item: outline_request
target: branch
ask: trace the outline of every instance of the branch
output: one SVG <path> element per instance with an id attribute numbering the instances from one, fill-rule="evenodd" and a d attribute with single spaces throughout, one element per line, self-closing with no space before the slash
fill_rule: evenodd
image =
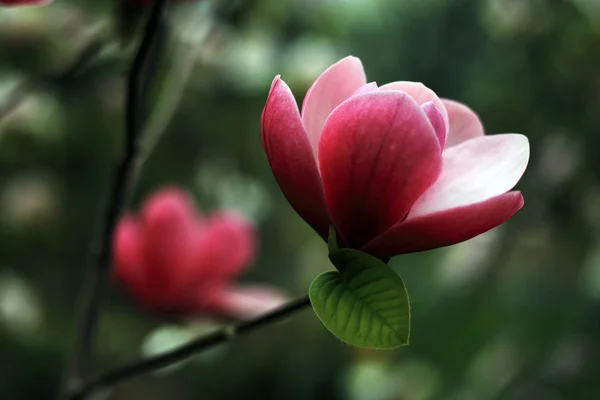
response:
<path id="1" fill-rule="evenodd" d="M 132 172 L 137 154 L 137 141 L 140 130 L 139 106 L 140 80 L 145 62 L 155 37 L 167 0 L 155 0 L 140 44 L 128 75 L 127 88 L 127 98 L 125 114 L 125 142 L 122 157 L 115 170 L 108 206 L 101 230 L 99 247 L 93 252 L 95 263 L 90 267 L 86 283 L 82 291 L 83 305 L 77 326 L 75 344 L 63 396 L 71 399 L 72 393 L 80 391 L 81 379 L 89 359 L 92 340 L 97 323 L 100 306 L 102 301 L 105 278 L 110 261 L 112 236 L 117 220 L 133 186 Z"/>
<path id="2" fill-rule="evenodd" d="M 75 59 L 64 69 L 56 73 L 53 73 L 40 77 L 42 80 L 51 82 L 55 84 L 59 84 L 66 80 L 70 79 L 76 76 L 98 57 L 101 52 L 107 45 L 105 37 L 96 37 L 89 41 Z"/>
<path id="3" fill-rule="evenodd" d="M 240 335 L 253 331 L 270 324 L 280 321 L 305 308 L 311 304 L 308 296 L 304 296 L 289 303 L 279 308 L 248 321 L 242 321 L 199 338 L 179 347 L 159 355 L 132 362 L 116 368 L 82 385 L 77 397 L 73 397 L 74 400 L 82 399 L 89 393 L 96 390 L 112 386 L 118 382 L 162 368 L 181 361 L 202 351 L 226 342 Z"/>
<path id="4" fill-rule="evenodd" d="M 6 96 L 0 104 L 0 121 L 9 114 L 21 104 L 25 100 L 27 96 L 31 86 L 31 82 L 25 81 L 21 81 L 15 85 Z"/>
<path id="5" fill-rule="evenodd" d="M 33 77 L 22 80 L 14 86 L 0 103 L 0 121 L 20 105 L 28 96 L 32 90 L 46 82 L 57 84 L 74 77 L 98 55 L 104 46 L 104 42 L 102 38 L 96 38 L 89 42 L 71 63 L 67 65 L 65 69 L 57 72 Z"/>

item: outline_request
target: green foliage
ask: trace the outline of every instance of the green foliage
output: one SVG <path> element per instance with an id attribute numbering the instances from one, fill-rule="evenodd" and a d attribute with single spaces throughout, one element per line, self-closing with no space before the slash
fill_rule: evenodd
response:
<path id="1" fill-rule="evenodd" d="M 349 344 L 361 347 L 379 349 L 391 349 L 408 344 L 410 329 L 410 309 L 408 296 L 402 279 L 381 261 L 367 254 L 351 249 L 341 249 L 330 254 L 330 259 L 340 272 L 331 271 L 321 274 L 312 282 L 309 293 L 312 304 L 316 314 L 327 328 L 339 339 Z"/>

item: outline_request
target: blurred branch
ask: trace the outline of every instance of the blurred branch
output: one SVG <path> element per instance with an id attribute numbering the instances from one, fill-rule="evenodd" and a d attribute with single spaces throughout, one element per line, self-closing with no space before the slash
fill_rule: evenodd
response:
<path id="1" fill-rule="evenodd" d="M 193 39 L 189 39 L 179 44 L 176 54 L 172 57 L 178 61 L 166 72 L 169 78 L 163 85 L 161 97 L 148 117 L 143 134 L 143 140 L 140 144 L 140 154 L 136 162 L 135 173 L 139 173 L 142 166 L 149 157 L 156 146 L 181 101 L 187 83 L 198 58 L 198 48 L 222 29 L 222 25 L 234 25 L 243 21 L 247 18 L 250 12 L 256 4 L 257 0 L 216 0 L 204 2 L 201 11 L 188 17 L 184 22 L 178 21 L 179 29 L 186 23 L 196 31 Z M 219 21 L 220 25 L 215 22 Z"/>
<path id="2" fill-rule="evenodd" d="M 135 172 L 137 174 L 158 143 L 177 109 L 184 94 L 185 88 L 199 55 L 198 48 L 210 39 L 217 30 L 213 14 L 214 5 L 206 1 L 202 12 L 193 14 L 182 21 L 197 31 L 193 38 L 179 43 L 173 58 L 178 61 L 173 64 L 164 75 L 168 77 L 162 85 L 161 94 L 155 105 L 147 117 L 147 121 L 143 130 L 143 139 L 140 143 L 140 154 L 136 161 Z M 177 23 L 184 25 L 181 21 Z"/>
<path id="3" fill-rule="evenodd" d="M 32 84 L 28 81 L 21 81 L 9 92 L 0 104 L 0 120 L 1 120 L 15 109 L 24 101 L 28 94 L 31 89 Z"/>
<path id="4" fill-rule="evenodd" d="M 120 381 L 166 367 L 190 357 L 202 351 L 224 343 L 240 335 L 251 332 L 260 328 L 282 320 L 307 307 L 311 304 L 308 296 L 304 296 L 268 313 L 251 320 L 236 323 L 199 338 L 179 347 L 159 355 L 132 362 L 116 368 L 82 385 L 80 391 L 72 400 L 80 400 L 93 391 L 112 386 Z"/>
<path id="5" fill-rule="evenodd" d="M 61 83 L 63 81 L 74 77 L 93 61 L 101 52 L 107 43 L 103 37 L 95 37 L 86 45 L 73 62 L 60 72 L 41 77 L 41 80 L 57 83 Z"/>
<path id="6" fill-rule="evenodd" d="M 99 314 L 105 279 L 110 259 L 112 234 L 118 218 L 126 200 L 133 187 L 132 171 L 137 155 L 137 141 L 140 130 L 140 119 L 139 115 L 140 107 L 140 81 L 145 62 L 152 46 L 167 0 L 155 0 L 139 46 L 128 75 L 127 84 L 127 97 L 125 115 L 125 141 L 122 157 L 115 170 L 113 182 L 107 209 L 100 235 L 100 245 L 95 251 L 95 264 L 90 266 L 87 281 L 82 291 L 83 301 L 83 306 L 76 330 L 76 337 L 71 361 L 63 394 L 64 398 L 75 398 L 73 393 L 80 393 L 82 376 L 90 355 L 91 345 Z"/>
<path id="7" fill-rule="evenodd" d="M 60 83 L 77 75 L 83 69 L 100 53 L 105 44 L 104 38 L 94 38 L 88 43 L 73 61 L 60 71 L 51 74 L 43 75 L 22 80 L 12 88 L 0 104 L 0 120 L 1 120 L 20 105 L 27 97 L 29 93 L 39 85 L 47 82 L 54 83 Z"/>

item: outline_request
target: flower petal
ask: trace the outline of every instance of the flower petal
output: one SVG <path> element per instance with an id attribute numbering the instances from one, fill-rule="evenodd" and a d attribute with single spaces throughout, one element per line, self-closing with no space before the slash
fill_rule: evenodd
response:
<path id="1" fill-rule="evenodd" d="M 149 284 L 155 292 L 155 297 L 162 297 L 165 305 L 171 305 L 181 297 L 181 292 L 195 276 L 198 272 L 194 270 L 192 254 L 194 235 L 197 224 L 195 218 L 195 211 L 189 198 L 184 192 L 174 189 L 166 189 L 158 192 L 149 198 L 144 205 L 141 214 L 143 232 L 142 237 L 143 254 L 146 268 L 146 276 Z"/>
<path id="2" fill-rule="evenodd" d="M 140 301 L 147 304 L 152 301 L 152 291 L 147 284 L 144 260 L 142 252 L 139 222 L 133 216 L 125 216 L 117 224 L 113 238 L 113 244 L 112 248 L 113 256 L 113 273 L 116 279 Z"/>
<path id="3" fill-rule="evenodd" d="M 220 315 L 224 315 L 240 319 L 247 319 L 256 317 L 283 305 L 287 301 L 288 297 L 281 291 L 273 287 L 262 285 L 253 285 L 249 286 L 225 287 L 210 291 L 203 295 L 199 296 L 197 308 L 204 312 Z"/>
<path id="4" fill-rule="evenodd" d="M 441 146 L 443 148 L 445 143 L 446 137 L 446 129 L 444 120 L 443 115 L 439 109 L 435 105 L 432 100 L 421 105 L 421 108 L 427 116 L 435 131 Z"/>
<path id="5" fill-rule="evenodd" d="M 298 214 L 326 240 L 329 227 L 329 218 L 325 203 L 321 179 L 313 153 L 303 127 L 295 100 L 288 86 L 277 76 L 273 82 L 261 119 L 262 140 L 265 151 L 274 175 L 284 195 Z"/>
<path id="6" fill-rule="evenodd" d="M 443 151 L 443 163 L 442 172 L 438 180 L 420 197 L 411 210 L 407 218 L 409 219 L 447 209 L 480 202 L 506 192 L 514 187 L 524 173 L 529 157 L 529 143 L 525 136 L 518 134 L 504 134 L 498 135 L 477 137 Z"/>
<path id="7" fill-rule="evenodd" d="M 479 118 L 475 112 L 464 104 L 451 100 L 445 99 L 441 99 L 447 111 L 450 125 L 448 134 L 445 146 L 446 148 L 454 146 L 467 140 L 472 138 L 479 137 L 484 135 L 484 128 Z"/>
<path id="8" fill-rule="evenodd" d="M 376 83 L 375 82 L 371 82 L 362 86 L 352 93 L 352 96 L 367 93 L 379 91 L 379 89 Z"/>
<path id="9" fill-rule="evenodd" d="M 403 81 L 399 81 L 386 84 L 380 87 L 380 90 L 397 90 L 402 91 L 408 94 L 420 105 L 432 101 L 441 113 L 443 117 L 445 129 L 444 138 L 440 143 L 443 149 L 449 127 L 449 117 L 447 112 L 441 99 L 437 96 L 435 92 L 419 82 Z"/>
<path id="10" fill-rule="evenodd" d="M 415 201 L 438 178 L 441 166 L 440 147 L 435 133 L 425 114 L 410 96 L 397 90 L 362 94 L 349 99 L 334 110 L 325 124 L 319 147 L 319 158 L 326 199 L 330 214 L 345 244 L 350 247 L 358 248 L 405 217 Z"/>
<path id="11" fill-rule="evenodd" d="M 364 247 L 363 251 L 383 259 L 389 258 L 395 255 L 432 249 L 462 242 L 481 234 L 503 223 L 516 213 L 523 205 L 523 198 L 520 192 L 512 191 L 501 195 L 496 196 L 481 202 L 449 209 L 407 220 L 397 225 L 373 240 Z"/>
<path id="12" fill-rule="evenodd" d="M 52 0 L 0 0 L 0 6 L 39 6 L 48 4 L 52 2 Z"/>
<path id="13" fill-rule="evenodd" d="M 187 193 L 175 187 L 163 187 L 150 196 L 143 205 L 142 214 L 144 223 L 149 225 L 168 223 L 173 220 L 190 220 L 197 217 L 193 203 Z"/>
<path id="14" fill-rule="evenodd" d="M 252 261 L 256 252 L 256 241 L 254 228 L 245 218 L 233 212 L 221 211 L 211 216 L 201 227 L 196 238 L 194 257 L 196 268 L 202 271 L 198 280 L 198 284 L 226 282 L 240 274 Z"/>
<path id="15" fill-rule="evenodd" d="M 367 83 L 361 60 L 355 57 L 349 56 L 339 61 L 331 66 L 319 76 L 307 92 L 302 105 L 302 122 L 315 156 L 317 158 L 318 150 L 318 142 L 324 124 L 331 111 L 354 93 L 358 89 Z"/>

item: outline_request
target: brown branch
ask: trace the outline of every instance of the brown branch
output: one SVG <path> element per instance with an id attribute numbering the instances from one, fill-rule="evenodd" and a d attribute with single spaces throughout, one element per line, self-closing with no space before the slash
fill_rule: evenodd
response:
<path id="1" fill-rule="evenodd" d="M 121 381 L 159 369 L 184 360 L 200 352 L 226 342 L 238 336 L 258 329 L 273 323 L 278 322 L 307 307 L 311 304 L 308 295 L 287 303 L 281 307 L 251 320 L 239 322 L 206 335 L 174 349 L 155 356 L 125 364 L 97 377 L 82 385 L 73 400 L 80 400 L 93 391 L 109 387 Z"/>

